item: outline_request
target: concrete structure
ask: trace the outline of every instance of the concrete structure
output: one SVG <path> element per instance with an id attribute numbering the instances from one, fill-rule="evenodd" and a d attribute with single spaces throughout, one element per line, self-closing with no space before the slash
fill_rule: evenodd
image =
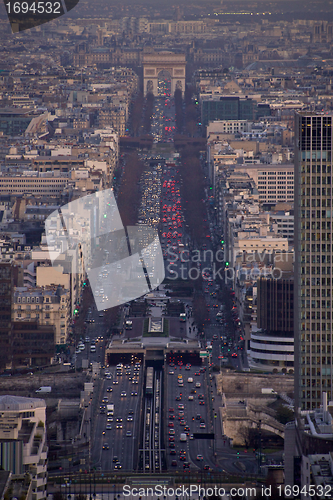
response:
<path id="1" fill-rule="evenodd" d="M 295 162 L 295 324 L 296 361 L 295 373 L 297 405 L 303 409 L 313 409 L 320 406 L 322 391 L 327 391 L 328 399 L 333 399 L 332 340 L 333 331 L 332 326 L 333 307 L 331 294 L 332 290 L 331 266 L 333 257 L 332 238 L 332 162 L 333 114 L 300 113 L 296 115 L 295 129 L 296 133 Z"/>
<path id="2" fill-rule="evenodd" d="M 0 397 L 0 410 L 1 414 L 0 435 L 0 450 L 1 464 L 4 470 L 12 471 L 15 474 L 22 474 L 28 471 L 32 476 L 32 500 L 40 500 L 47 497 L 46 487 L 47 479 L 47 455 L 48 449 L 46 443 L 46 405 L 44 400 L 31 398 L 19 397 L 6 395 Z"/>
<path id="3" fill-rule="evenodd" d="M 331 492 L 333 481 L 333 468 L 332 451 L 333 447 L 332 416 L 333 407 L 331 402 L 327 405 L 327 393 L 323 391 L 322 398 L 322 406 L 312 411 L 302 411 L 296 420 L 285 425 L 285 443 L 284 447 L 285 463 L 285 483 L 292 486 L 296 483 L 300 488 L 305 487 L 304 492 L 301 496 L 301 500 L 309 500 L 311 496 L 308 489 L 309 485 L 314 485 L 315 490 L 318 485 L 322 485 L 323 489 Z M 318 495 L 318 498 L 323 498 L 323 496 Z"/>
<path id="4" fill-rule="evenodd" d="M 159 75 L 162 71 L 166 71 L 170 73 L 171 81 L 171 95 L 173 95 L 176 89 L 179 88 L 184 92 L 185 88 L 185 75 L 186 61 L 185 54 L 177 54 L 170 52 L 155 52 L 153 53 L 143 55 L 143 67 L 144 89 L 145 94 L 150 91 L 156 96 L 158 95 L 158 83 Z"/>

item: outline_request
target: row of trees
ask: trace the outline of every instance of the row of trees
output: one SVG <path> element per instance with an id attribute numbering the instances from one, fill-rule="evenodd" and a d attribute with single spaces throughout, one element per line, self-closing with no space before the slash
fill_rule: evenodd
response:
<path id="1" fill-rule="evenodd" d="M 133 225 L 137 224 L 138 211 L 141 195 L 140 190 L 139 181 L 144 170 L 144 163 L 139 159 L 137 151 L 133 151 L 127 155 L 125 162 L 125 166 L 123 175 L 119 190 L 117 202 L 121 218 L 124 226 Z"/>
<path id="2" fill-rule="evenodd" d="M 145 134 L 150 132 L 153 113 L 154 107 L 154 97 L 153 93 L 149 92 L 146 97 L 145 103 L 145 107 L 143 119 L 143 124 Z"/>
<path id="3" fill-rule="evenodd" d="M 195 88 L 191 86 L 187 86 L 184 94 L 185 108 L 185 126 L 187 134 L 191 137 L 194 137 L 197 126 L 198 114 L 197 108 L 193 101 L 195 96 Z"/>
<path id="4" fill-rule="evenodd" d="M 181 91 L 178 87 L 175 91 L 174 97 L 175 107 L 175 119 L 177 131 L 180 135 L 182 132 L 183 124 L 184 120 L 183 111 L 183 104 L 182 93 Z"/>
<path id="5" fill-rule="evenodd" d="M 182 197 L 184 201 L 184 208 L 185 216 L 189 226 L 191 235 L 194 241 L 200 246 L 207 234 L 207 228 L 206 217 L 207 219 L 206 208 L 204 202 L 204 180 L 200 160 L 200 153 L 198 148 L 190 147 L 185 147 L 181 154 L 181 165 L 180 170 L 183 181 L 182 186 Z"/>
<path id="6" fill-rule="evenodd" d="M 131 118 L 132 130 L 134 137 L 136 137 L 140 134 L 140 130 L 142 119 L 143 108 L 144 100 L 143 93 L 139 92 L 132 103 Z"/>

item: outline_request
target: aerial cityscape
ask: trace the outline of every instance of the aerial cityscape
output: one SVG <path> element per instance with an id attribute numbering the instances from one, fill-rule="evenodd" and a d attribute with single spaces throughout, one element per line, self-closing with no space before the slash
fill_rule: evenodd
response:
<path id="1" fill-rule="evenodd" d="M 333 208 L 332 204 L 333 128 L 333 1 L 190 0 L 173 3 L 127 0 L 120 2 L 5 0 L 0 6 L 0 500 L 139 500 L 333 499 Z"/>

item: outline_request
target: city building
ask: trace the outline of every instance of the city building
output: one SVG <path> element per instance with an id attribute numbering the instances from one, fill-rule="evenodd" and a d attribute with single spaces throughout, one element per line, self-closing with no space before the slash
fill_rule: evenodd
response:
<path id="1" fill-rule="evenodd" d="M 201 105 L 201 122 L 204 126 L 208 125 L 210 121 L 221 120 L 255 120 L 255 113 L 256 101 L 250 98 L 235 96 L 221 96 L 203 95 Z"/>
<path id="2" fill-rule="evenodd" d="M 291 370 L 294 366 L 294 337 L 293 314 L 293 304 L 294 284 L 293 277 L 284 277 L 282 272 L 282 276 L 278 279 L 273 278 L 259 277 L 257 284 L 257 329 L 252 329 L 249 354 L 250 356 L 250 366 L 263 369 Z M 279 264 L 277 261 L 274 270 L 277 274 Z"/>
<path id="3" fill-rule="evenodd" d="M 284 451 L 285 461 L 284 473 L 285 477 L 285 485 L 296 485 L 304 489 L 300 499 L 305 500 L 310 500 L 313 496 L 308 486 L 313 485 L 315 490 L 321 484 L 324 490 L 331 491 L 333 484 L 333 463 L 332 458 L 333 440 L 332 423 L 333 425 L 332 413 L 333 409 L 332 402 L 327 403 L 327 392 L 322 392 L 322 404 L 317 408 L 313 410 L 307 410 L 301 411 L 297 419 L 286 424 L 285 429 Z M 317 498 L 323 498 L 323 496 L 318 495 Z"/>
<path id="4" fill-rule="evenodd" d="M 13 292 L 14 278 L 13 267 L 10 262 L 0 262 L 0 281 L 1 285 L 0 292 L 1 313 L 0 318 L 0 370 L 4 370 L 10 361 L 12 346 L 12 330 L 11 307 Z"/>
<path id="5" fill-rule="evenodd" d="M 295 396 L 297 408 L 310 410 L 320 406 L 322 396 L 322 392 L 326 390 L 329 401 L 333 399 L 332 386 L 333 379 L 332 362 L 332 260 L 333 256 L 332 239 L 332 123 L 333 114 L 300 113 L 296 115 L 295 130 L 296 134 L 295 157 L 295 298 L 294 302 L 295 314 L 295 375 Z"/>
<path id="6" fill-rule="evenodd" d="M 253 179 L 257 187 L 260 201 L 266 204 L 275 204 L 279 202 L 294 202 L 294 164 L 278 164 L 258 164 L 256 165 L 236 165 L 234 170 L 247 172 L 249 176 Z"/>
<path id="7" fill-rule="evenodd" d="M 32 398 L 5 395 L 0 397 L 0 412 L 1 416 L 0 431 L 0 461 L 2 468 L 15 474 L 21 474 L 28 472 L 32 477 L 32 500 L 41 500 L 47 497 L 46 485 L 47 483 L 47 458 L 48 448 L 46 442 L 46 405 L 44 400 Z"/>
<path id="8" fill-rule="evenodd" d="M 28 322 L 32 321 L 44 325 L 53 325 L 55 328 L 55 338 L 54 340 L 56 344 L 62 344 L 66 343 L 69 331 L 70 319 L 70 291 L 59 285 L 50 285 L 43 287 L 16 287 L 14 291 L 13 310 L 13 317 L 16 322 Z M 52 275 L 53 268 L 48 269 Z"/>

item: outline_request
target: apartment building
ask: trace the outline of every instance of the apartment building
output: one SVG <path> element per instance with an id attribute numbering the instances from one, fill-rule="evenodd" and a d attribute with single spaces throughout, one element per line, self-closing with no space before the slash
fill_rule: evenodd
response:
<path id="1" fill-rule="evenodd" d="M 13 312 L 13 320 L 17 322 L 35 322 L 44 325 L 54 325 L 55 329 L 55 344 L 65 344 L 69 333 L 71 313 L 70 315 L 70 291 L 59 285 L 50 285 L 43 287 L 14 287 Z"/>
<path id="2" fill-rule="evenodd" d="M 32 500 L 41 500 L 47 497 L 46 485 L 47 483 L 47 458 L 48 448 L 46 442 L 46 405 L 44 400 L 32 398 L 5 395 L 0 397 L 0 413 L 1 417 L 0 428 L 0 461 L 2 468 L 15 474 L 29 473 L 32 477 Z"/>

